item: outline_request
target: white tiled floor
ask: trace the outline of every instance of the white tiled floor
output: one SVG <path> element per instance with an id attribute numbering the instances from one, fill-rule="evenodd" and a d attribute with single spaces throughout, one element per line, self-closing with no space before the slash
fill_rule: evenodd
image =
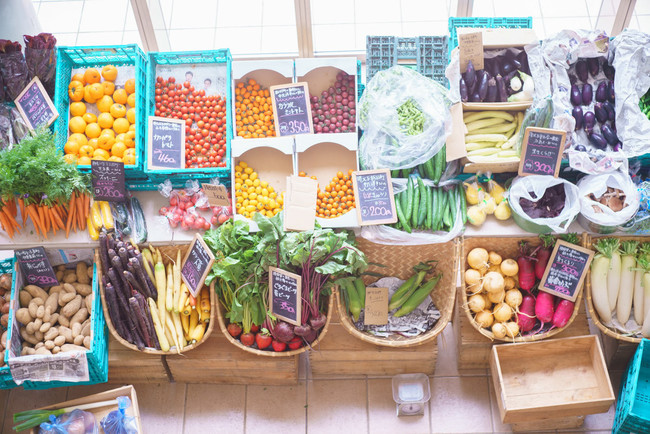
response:
<path id="1" fill-rule="evenodd" d="M 312 379 L 308 372 L 308 357 L 302 357 L 299 384 L 291 386 L 243 386 L 200 384 L 163 384 L 135 385 L 145 433 L 192 433 L 200 431 L 214 433 L 356 433 L 380 434 L 407 433 L 511 433 L 511 426 L 502 424 L 496 403 L 490 377 L 486 369 L 458 372 L 456 360 L 456 339 L 450 323 L 438 339 L 439 350 L 435 373 L 430 379 L 432 397 L 422 417 L 397 417 L 390 378 L 336 379 Z M 116 385 L 95 385 L 36 391 L 13 390 L 0 392 L 0 425 L 3 433 L 11 433 L 11 420 L 13 412 L 47 405 L 117 387 Z M 614 415 L 614 406 L 606 413 L 586 416 L 584 426 L 574 432 L 603 433 L 611 431 Z M 610 372 L 614 390 L 618 391 L 622 371 Z"/>

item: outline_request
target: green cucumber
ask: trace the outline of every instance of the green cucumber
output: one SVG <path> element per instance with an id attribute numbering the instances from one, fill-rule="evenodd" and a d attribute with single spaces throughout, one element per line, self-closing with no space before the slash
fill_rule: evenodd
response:
<path id="1" fill-rule="evenodd" d="M 412 231 L 410 226 L 402 210 L 402 208 L 399 201 L 394 202 L 396 206 L 396 210 L 399 222 L 403 228 L 405 230 L 409 233 L 413 232 Z"/>
<path id="2" fill-rule="evenodd" d="M 457 191 L 455 187 L 448 190 L 448 192 L 450 203 L 451 224 L 451 228 L 455 224 L 457 215 L 458 199 L 456 192 Z"/>
<path id="3" fill-rule="evenodd" d="M 434 197 L 433 188 L 427 187 L 427 195 L 428 199 L 427 210 L 426 224 L 426 228 L 430 230 L 433 228 L 433 215 L 434 213 L 433 208 L 434 204 L 433 203 Z"/>
<path id="4" fill-rule="evenodd" d="M 467 206 L 466 199 L 463 186 L 459 183 L 457 187 L 459 198 L 461 205 L 461 209 L 462 221 L 463 225 L 465 225 L 467 221 Z"/>
<path id="5" fill-rule="evenodd" d="M 410 222 L 411 217 L 413 209 L 413 205 L 414 187 L 412 178 L 409 176 L 407 181 L 407 185 L 406 194 L 407 195 L 406 206 L 403 210 L 404 212 L 405 219 Z"/>
<path id="6" fill-rule="evenodd" d="M 419 213 L 418 213 L 420 206 L 420 193 L 419 184 L 421 184 L 421 178 L 416 178 L 419 186 L 414 186 L 413 199 L 413 209 L 411 213 L 410 223 L 413 228 L 417 228 Z"/>
<path id="7" fill-rule="evenodd" d="M 418 178 L 418 186 L 420 201 L 417 223 L 417 228 L 422 228 L 423 225 L 426 219 L 428 199 L 427 187 L 426 187 L 422 178 Z"/>

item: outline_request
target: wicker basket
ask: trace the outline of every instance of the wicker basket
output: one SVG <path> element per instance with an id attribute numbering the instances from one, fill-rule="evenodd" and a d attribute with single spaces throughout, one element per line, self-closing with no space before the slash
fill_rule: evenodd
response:
<path id="1" fill-rule="evenodd" d="M 599 316 L 594 307 L 591 292 L 591 282 L 590 273 L 585 279 L 585 284 L 587 305 L 592 321 L 604 334 L 619 340 L 637 344 L 641 342 L 644 339 L 641 337 L 633 337 L 624 335 L 617 331 L 606 326 L 600 321 Z M 648 240 L 648 237 L 632 236 L 614 236 L 621 241 L 636 241 L 643 242 Z M 585 245 L 588 248 L 592 248 L 592 244 L 598 238 L 588 235 Z M 610 237 L 597 237 L 600 238 L 612 238 Z"/>
<path id="2" fill-rule="evenodd" d="M 147 354 L 162 355 L 169 355 L 183 353 L 191 350 L 197 347 L 207 340 L 212 332 L 214 326 L 216 297 L 213 285 L 209 288 L 204 286 L 203 290 L 209 290 L 211 307 L 210 320 L 207 328 L 201 341 L 187 346 L 177 351 L 171 350 L 167 352 L 150 348 L 145 348 L 141 350 L 135 345 L 122 338 L 116 330 L 113 324 L 108 311 L 104 288 L 102 281 L 102 274 L 99 251 L 95 251 L 95 263 L 98 264 L 97 273 L 99 284 L 102 304 L 107 325 L 110 332 L 117 341 L 124 346 L 130 349 Z M 164 266 L 176 259 L 177 251 L 181 250 L 181 257 L 184 257 L 189 245 L 178 245 L 174 246 L 164 246 L 158 247 L 163 257 Z"/>
<path id="3" fill-rule="evenodd" d="M 499 254 L 504 258 L 517 258 L 519 251 L 519 242 L 526 241 L 532 246 L 538 246 L 542 241 L 537 237 L 463 237 L 462 241 L 461 256 L 461 277 L 463 292 L 465 296 L 464 303 L 460 307 L 465 313 L 473 327 L 483 335 L 492 340 L 498 340 L 506 342 L 531 342 L 546 339 L 558 334 L 570 326 L 578 314 L 582 297 L 583 291 L 579 289 L 572 315 L 566 325 L 561 328 L 556 328 L 546 332 L 530 336 L 520 336 L 513 338 L 506 337 L 502 338 L 498 338 L 489 330 L 478 325 L 467 305 L 466 287 L 464 281 L 464 275 L 468 265 L 466 259 L 468 253 L 474 248 L 481 247 Z M 582 238 L 582 246 L 586 245 L 586 233 Z"/>
<path id="4" fill-rule="evenodd" d="M 221 302 L 217 303 L 217 319 L 221 330 L 226 339 L 234 345 L 244 351 L 261 356 L 274 357 L 288 357 L 300 354 L 317 345 L 325 336 L 329 327 L 330 322 L 333 310 L 334 295 L 330 295 L 328 299 L 328 308 L 326 316 L 326 324 L 322 327 L 318 336 L 309 346 L 304 345 L 298 349 L 294 350 L 279 352 L 271 350 L 261 350 L 254 348 L 245 346 L 238 340 L 231 336 L 227 329 L 227 326 L 225 316 L 225 309 Z"/>
<path id="5" fill-rule="evenodd" d="M 365 253 L 369 263 L 376 263 L 385 265 L 385 267 L 370 266 L 369 271 L 380 273 L 387 276 L 394 276 L 404 280 L 408 279 L 413 273 L 412 267 L 421 262 L 432 260 L 437 260 L 437 270 L 442 271 L 443 275 L 431 294 L 431 298 L 441 315 L 434 327 L 426 332 L 414 337 L 407 337 L 395 334 L 389 337 L 378 337 L 357 329 L 350 317 L 341 299 L 340 291 L 336 292 L 337 306 L 341 323 L 348 333 L 363 341 L 376 345 L 395 348 L 400 347 L 411 347 L 421 345 L 435 339 L 451 320 L 454 308 L 458 262 L 458 244 L 455 239 L 446 243 L 408 246 L 376 244 L 362 238 L 357 238 L 359 249 Z M 378 279 L 366 275 L 363 281 L 368 285 Z"/>

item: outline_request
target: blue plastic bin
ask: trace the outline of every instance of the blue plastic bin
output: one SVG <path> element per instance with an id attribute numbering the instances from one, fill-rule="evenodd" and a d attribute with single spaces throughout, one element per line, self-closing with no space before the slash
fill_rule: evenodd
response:
<path id="1" fill-rule="evenodd" d="M 449 54 L 456 47 L 458 46 L 457 28 L 532 28 L 532 17 L 449 17 L 448 23 L 449 29 L 449 35 L 450 39 L 449 44 Z"/>
<path id="2" fill-rule="evenodd" d="M 6 366 L 0 367 L 0 389 L 8 389 L 13 388 L 17 386 L 14 382 L 11 376 L 9 366 L 5 365 Z M 13 287 L 14 263 L 14 259 L 11 258 L 0 261 L 0 274 L 12 273 L 12 289 Z M 0 328 L 0 333 L 4 332 L 1 326 Z"/>
<path id="3" fill-rule="evenodd" d="M 650 432 L 650 340 L 644 338 L 639 345 L 634 356 L 630 362 L 628 368 L 621 381 L 620 395 L 617 403 L 615 416 L 612 433 L 646 433 Z"/>

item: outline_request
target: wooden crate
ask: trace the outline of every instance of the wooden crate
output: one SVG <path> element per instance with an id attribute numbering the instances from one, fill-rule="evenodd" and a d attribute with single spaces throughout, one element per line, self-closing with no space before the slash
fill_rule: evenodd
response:
<path id="1" fill-rule="evenodd" d="M 238 349 L 225 338 L 218 328 L 204 344 L 194 350 L 181 355 L 165 357 L 170 370 L 173 381 L 189 383 L 249 384 L 274 385 L 281 385 L 298 384 L 298 371 L 299 355 L 288 357 L 263 357 Z"/>
<path id="2" fill-rule="evenodd" d="M 638 343 L 627 342 L 604 334 L 601 334 L 605 356 L 607 361 L 608 369 L 613 370 L 627 370 L 630 361 L 634 355 L 638 347 Z"/>
<path id="3" fill-rule="evenodd" d="M 122 345 L 111 335 L 109 335 L 109 374 L 108 383 L 128 384 L 139 383 L 154 383 L 169 382 L 169 377 L 165 369 L 163 356 L 159 355 L 147 354 L 130 349 Z"/>
<path id="4" fill-rule="evenodd" d="M 503 423 L 515 424 L 540 422 L 551 425 L 551 420 L 556 420 L 565 426 L 571 418 L 579 418 L 585 415 L 606 412 L 615 400 L 615 396 L 608 373 L 598 337 L 594 335 L 555 339 L 524 343 L 495 345 L 492 349 L 490 359 L 490 368 L 497 402 Z"/>
<path id="5" fill-rule="evenodd" d="M 484 336 L 473 327 L 466 315 L 461 309 L 463 309 L 462 293 L 463 289 L 459 288 L 457 296 L 456 309 L 453 321 L 453 326 L 456 332 L 458 369 L 482 369 L 488 367 L 490 351 L 494 343 Z M 586 335 L 590 333 L 584 302 L 580 306 L 580 310 L 573 322 L 565 330 L 549 339 Z"/>
<path id="6" fill-rule="evenodd" d="M 320 344 L 317 350 L 309 352 L 310 367 L 314 378 L 320 378 L 334 376 L 338 377 L 365 376 L 392 376 L 405 373 L 424 373 L 431 376 L 434 372 L 437 355 L 437 344 L 435 340 L 419 346 L 404 348 L 394 348 L 379 346 L 364 342 L 349 334 L 340 323 L 338 311 L 334 311 L 327 335 Z"/>

